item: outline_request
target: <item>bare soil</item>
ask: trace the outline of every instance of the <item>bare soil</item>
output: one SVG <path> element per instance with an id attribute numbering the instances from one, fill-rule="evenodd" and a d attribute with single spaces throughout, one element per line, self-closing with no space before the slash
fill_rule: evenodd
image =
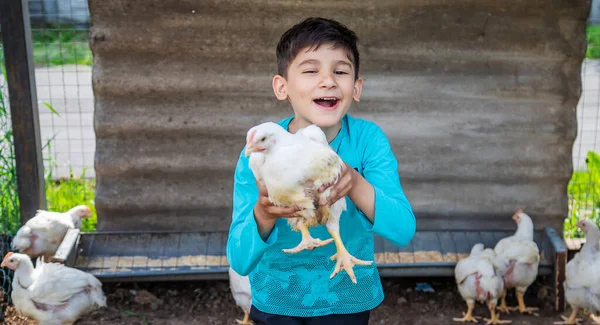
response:
<path id="1" fill-rule="evenodd" d="M 108 307 L 87 315 L 76 324 L 81 325 L 114 324 L 161 324 L 184 325 L 195 324 L 218 325 L 234 325 L 236 320 L 244 316 L 241 310 L 236 306 L 229 290 L 228 281 L 216 281 L 211 283 L 207 282 L 177 282 L 105 284 L 104 289 L 108 299 Z M 370 324 L 413 324 L 418 325 L 453 324 L 452 317 L 461 317 L 462 312 L 466 310 L 466 305 L 460 296 L 452 278 L 422 279 L 405 279 L 384 279 L 383 284 L 386 297 L 383 303 L 371 312 Z M 542 279 L 530 287 L 526 295 L 526 305 L 540 308 L 539 317 L 528 315 L 520 315 L 517 311 L 500 317 L 504 320 L 512 320 L 514 324 L 532 325 L 551 324 L 555 321 L 560 321 L 560 314 L 552 310 L 552 293 L 549 286 L 544 283 Z M 5 324 L 35 324 L 35 322 L 17 315 L 12 307 L 5 307 Z M 428 282 L 436 292 L 422 292 L 415 289 L 418 282 Z M 490 317 L 486 306 L 478 304 L 474 312 L 476 316 Z M 510 293 L 508 299 L 508 306 L 516 305 L 514 294 Z M 592 323 L 584 316 L 586 325 Z"/>

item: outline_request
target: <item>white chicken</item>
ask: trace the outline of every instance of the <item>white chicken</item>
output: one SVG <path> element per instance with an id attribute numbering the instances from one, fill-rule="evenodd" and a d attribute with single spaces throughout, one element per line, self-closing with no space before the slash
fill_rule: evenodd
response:
<path id="1" fill-rule="evenodd" d="M 300 207 L 302 211 L 296 212 L 301 218 L 287 218 L 292 230 L 301 232 L 302 240 L 295 248 L 284 249 L 284 253 L 297 253 L 303 250 L 310 250 L 334 242 L 338 251 L 330 259 L 337 260 L 331 279 L 343 268 L 347 272 L 353 283 L 357 283 L 353 270 L 353 265 L 370 265 L 373 261 L 365 261 L 357 259 L 348 252 L 341 239 L 339 231 L 339 219 L 346 206 L 345 198 L 340 199 L 333 204 L 321 206 L 321 202 L 326 203 L 331 191 L 331 187 L 319 194 L 318 189 L 325 184 L 329 185 L 336 183 L 345 165 L 343 161 L 327 143 L 324 133 L 316 126 L 312 125 L 293 135 L 277 124 L 269 122 L 252 127 L 247 133 L 245 154 L 250 156 L 249 164 L 258 182 L 266 186 L 270 201 L 277 206 Z M 324 224 L 333 239 L 322 240 L 313 238 L 310 234 L 308 228 Z"/>
<path id="2" fill-rule="evenodd" d="M 12 242 L 12 249 L 28 255 L 33 258 L 43 256 L 47 262 L 49 261 L 60 245 L 68 230 L 73 228 L 80 229 L 82 225 L 82 219 L 91 215 L 90 209 L 84 205 L 79 205 L 64 213 L 46 211 L 44 210 L 38 210 L 35 216 L 29 220 L 19 229 Z"/>
<path id="3" fill-rule="evenodd" d="M 580 320 L 576 318 L 579 309 L 585 309 L 590 313 L 590 317 L 596 324 L 600 324 L 600 318 L 595 315 L 600 309 L 600 268 L 600 231 L 597 225 L 592 221 L 588 219 L 583 219 L 576 224 L 586 235 L 586 243 L 581 250 L 566 266 L 566 280 L 564 284 L 566 301 L 571 305 L 573 310 L 569 318 L 562 316 L 564 322 L 556 322 L 553 324 L 578 324 Z"/>
<path id="4" fill-rule="evenodd" d="M 1 263 L 2 267 L 7 267 L 15 271 L 12 286 L 11 298 L 18 313 L 36 320 L 42 325 L 74 324 L 77 319 L 83 314 L 97 308 L 106 306 L 106 298 L 102 290 L 102 283 L 92 275 L 76 269 L 67 267 L 58 263 L 44 263 L 42 257 L 38 259 L 35 269 L 29 256 L 22 254 L 9 252 Z"/>
<path id="5" fill-rule="evenodd" d="M 230 267 L 229 270 L 229 276 L 230 288 L 233 296 L 236 303 L 244 312 L 244 320 L 236 320 L 238 324 L 245 325 L 250 325 L 254 324 L 250 320 L 249 315 L 252 303 L 252 299 L 250 283 L 248 276 L 241 276 Z"/>
<path id="6" fill-rule="evenodd" d="M 500 311 L 508 313 L 512 310 L 518 310 L 522 313 L 526 313 L 538 315 L 534 313 L 538 308 L 530 307 L 526 307 L 524 300 L 524 294 L 529 286 L 535 281 L 538 273 L 538 267 L 540 258 L 538 245 L 534 242 L 534 226 L 531 218 L 520 209 L 512 217 L 517 224 L 517 230 L 514 235 L 501 239 L 497 244 L 494 249 L 496 256 L 494 260 L 494 264 L 498 273 L 503 276 L 504 284 L 504 291 L 502 297 L 501 304 L 498 308 Z M 506 291 L 511 288 L 515 288 L 518 303 L 518 307 L 512 307 L 510 308 L 506 306 Z"/>
<path id="7" fill-rule="evenodd" d="M 474 245 L 469 256 L 459 261 L 455 268 L 455 278 L 460 293 L 467 303 L 468 309 L 467 314 L 463 313 L 463 318 L 454 318 L 454 321 L 461 322 L 477 322 L 477 320 L 472 314 L 475 305 L 475 301 L 482 302 L 486 302 L 491 314 L 491 319 L 484 319 L 489 324 L 509 324 L 513 321 L 503 321 L 499 319 L 499 314 L 495 312 L 498 298 L 501 296 L 504 288 L 502 277 L 496 273 L 492 261 L 495 255 L 494 251 L 490 249 L 485 249 L 483 244 L 479 243 Z"/>

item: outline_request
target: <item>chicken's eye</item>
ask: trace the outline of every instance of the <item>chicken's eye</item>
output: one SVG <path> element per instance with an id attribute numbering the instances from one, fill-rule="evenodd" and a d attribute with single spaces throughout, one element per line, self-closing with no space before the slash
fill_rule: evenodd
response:
<path id="1" fill-rule="evenodd" d="M 262 142 L 266 140 L 266 137 L 264 137 L 259 140 Z"/>

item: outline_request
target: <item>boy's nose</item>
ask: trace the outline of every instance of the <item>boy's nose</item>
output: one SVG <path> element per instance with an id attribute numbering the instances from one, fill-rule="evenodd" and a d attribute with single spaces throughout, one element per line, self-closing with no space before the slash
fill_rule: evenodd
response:
<path id="1" fill-rule="evenodd" d="M 321 81 L 321 85 L 319 85 L 323 88 L 334 88 L 336 87 L 336 83 L 333 74 L 329 73 L 325 73 Z"/>

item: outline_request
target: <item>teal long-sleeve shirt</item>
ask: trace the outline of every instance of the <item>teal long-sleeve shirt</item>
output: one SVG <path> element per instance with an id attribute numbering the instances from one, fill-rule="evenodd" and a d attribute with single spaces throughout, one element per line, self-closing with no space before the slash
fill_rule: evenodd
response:
<path id="1" fill-rule="evenodd" d="M 336 251 L 333 244 L 294 254 L 283 253 L 282 249 L 295 247 L 301 240 L 301 234 L 292 230 L 285 219 L 278 219 L 273 230 L 266 241 L 261 238 L 254 216 L 253 208 L 258 198 L 258 188 L 248 164 L 249 158 L 240 154 L 234 177 L 233 211 L 227 246 L 227 257 L 231 268 L 241 275 L 249 275 L 251 284 L 253 305 L 261 311 L 273 314 L 304 317 L 353 313 L 372 309 L 383 301 L 383 291 L 375 262 L 370 266 L 353 266 L 358 283 L 354 284 L 343 269 L 333 279 L 329 279 L 336 262 L 329 259 Z M 340 218 L 340 235 L 349 253 L 359 259 L 374 261 L 373 232 L 400 246 L 407 246 L 415 233 L 416 221 L 409 202 L 405 196 L 400 183 L 397 160 L 383 131 L 373 122 L 351 117 L 348 113 L 342 120 L 342 128 L 330 145 L 346 163 L 355 169 L 374 187 L 375 195 L 374 224 L 370 221 L 347 196 L 347 209 Z M 326 239 L 331 237 L 323 225 L 308 229 L 314 238 Z M 278 123 L 287 130 L 292 116 Z"/>

